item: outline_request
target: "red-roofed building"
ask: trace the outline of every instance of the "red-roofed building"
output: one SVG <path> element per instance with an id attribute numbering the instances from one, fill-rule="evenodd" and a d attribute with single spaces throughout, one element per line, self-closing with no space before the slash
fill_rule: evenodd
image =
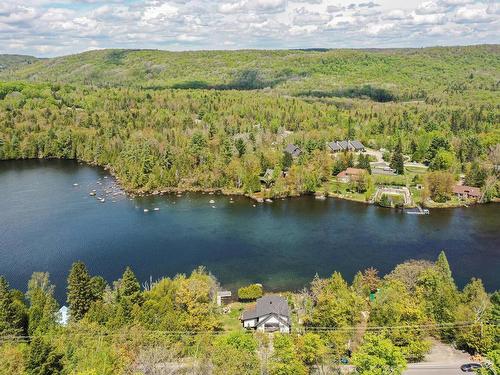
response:
<path id="1" fill-rule="evenodd" d="M 481 192 L 480 188 L 467 186 L 463 185 L 457 185 L 453 187 L 453 193 L 457 196 L 462 199 L 479 199 L 481 196 Z"/>
<path id="2" fill-rule="evenodd" d="M 338 181 L 343 182 L 349 182 L 358 178 L 362 175 L 367 172 L 365 169 L 356 168 L 352 168 L 350 167 L 345 170 L 341 172 L 336 176 Z"/>

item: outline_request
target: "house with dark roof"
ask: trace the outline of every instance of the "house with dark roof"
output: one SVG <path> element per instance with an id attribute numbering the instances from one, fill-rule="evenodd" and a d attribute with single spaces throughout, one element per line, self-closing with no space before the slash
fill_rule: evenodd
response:
<path id="1" fill-rule="evenodd" d="M 336 141 L 328 143 L 327 146 L 330 150 L 332 153 L 347 151 L 362 152 L 366 151 L 364 146 L 360 141 L 356 140 L 345 140 L 343 141 Z"/>
<path id="2" fill-rule="evenodd" d="M 301 149 L 297 146 L 293 144 L 288 144 L 284 151 L 288 153 L 294 158 L 299 157 L 301 153 Z"/>
<path id="3" fill-rule="evenodd" d="M 263 332 L 274 332 L 289 333 L 291 328 L 290 314 L 287 300 L 280 296 L 276 295 L 267 295 L 258 299 L 254 308 L 244 311 L 241 317 L 241 320 L 244 328 L 257 330 Z"/>
<path id="4" fill-rule="evenodd" d="M 453 193 L 458 197 L 461 199 L 479 199 L 481 196 L 481 192 L 480 188 L 467 186 L 463 185 L 457 185 L 453 187 Z"/>
<path id="5" fill-rule="evenodd" d="M 331 142 L 327 143 L 327 146 L 330 151 L 334 153 L 343 151 L 342 147 L 340 145 L 337 141 L 333 141 L 335 142 Z"/>
<path id="6" fill-rule="evenodd" d="M 348 141 L 349 145 L 350 145 L 351 149 L 357 152 L 363 152 L 365 151 L 365 147 L 364 146 L 360 141 L 356 140 L 351 140 L 353 141 Z"/>

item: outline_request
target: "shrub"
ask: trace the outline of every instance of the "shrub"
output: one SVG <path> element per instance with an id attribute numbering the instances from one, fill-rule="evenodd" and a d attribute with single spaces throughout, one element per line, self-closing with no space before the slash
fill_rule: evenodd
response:
<path id="1" fill-rule="evenodd" d="M 254 300 L 259 298 L 262 297 L 263 293 L 263 289 L 262 285 L 258 284 L 252 284 L 245 287 L 242 287 L 238 289 L 238 298 L 241 300 Z"/>

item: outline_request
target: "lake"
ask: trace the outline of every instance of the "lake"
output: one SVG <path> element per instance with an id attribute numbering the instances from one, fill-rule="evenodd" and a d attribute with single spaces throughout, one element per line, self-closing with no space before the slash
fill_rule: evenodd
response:
<path id="1" fill-rule="evenodd" d="M 312 197 L 295 198 L 260 204 L 243 197 L 229 197 L 220 195 L 194 194 L 142 197 L 131 199 L 122 194 L 111 176 L 103 169 L 79 164 L 73 161 L 46 160 L 0 161 L 0 273 L 6 276 L 12 287 L 24 290 L 33 271 L 49 271 L 60 303 L 64 301 L 67 274 L 73 261 L 83 260 L 93 275 L 102 275 L 109 281 L 119 278 L 127 264 L 133 268 L 141 282 L 178 273 L 187 273 L 201 264 L 215 275 L 223 286 L 233 289 L 250 282 L 261 282 L 267 290 L 296 290 L 306 285 L 315 275 L 326 276 L 339 270 L 350 283 L 356 271 L 372 266 L 384 273 L 388 272 L 397 264 L 411 258 L 435 259 L 441 250 L 445 250 L 457 283 L 462 286 L 473 276 L 481 278 L 489 291 L 500 288 L 500 204 L 483 205 L 469 208 L 432 210 L 429 216 L 407 215 L 393 210 L 335 199 L 317 200 Z M 96 189 L 96 196 L 88 195 Z"/>

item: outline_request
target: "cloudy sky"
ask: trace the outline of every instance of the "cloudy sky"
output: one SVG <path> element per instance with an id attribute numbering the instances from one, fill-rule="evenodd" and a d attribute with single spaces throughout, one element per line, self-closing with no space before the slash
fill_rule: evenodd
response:
<path id="1" fill-rule="evenodd" d="M 368 47 L 416 47 L 438 45 L 457 45 L 487 43 L 500 43 L 500 0 L 364 0 L 360 2 L 337 0 L 114 0 L 110 1 L 92 0 L 9 0 L 0 2 L 0 53 L 30 54 L 37 56 L 55 56 L 102 48 L 149 48 L 173 50 L 209 49 L 343 47 L 357 48 Z"/>

